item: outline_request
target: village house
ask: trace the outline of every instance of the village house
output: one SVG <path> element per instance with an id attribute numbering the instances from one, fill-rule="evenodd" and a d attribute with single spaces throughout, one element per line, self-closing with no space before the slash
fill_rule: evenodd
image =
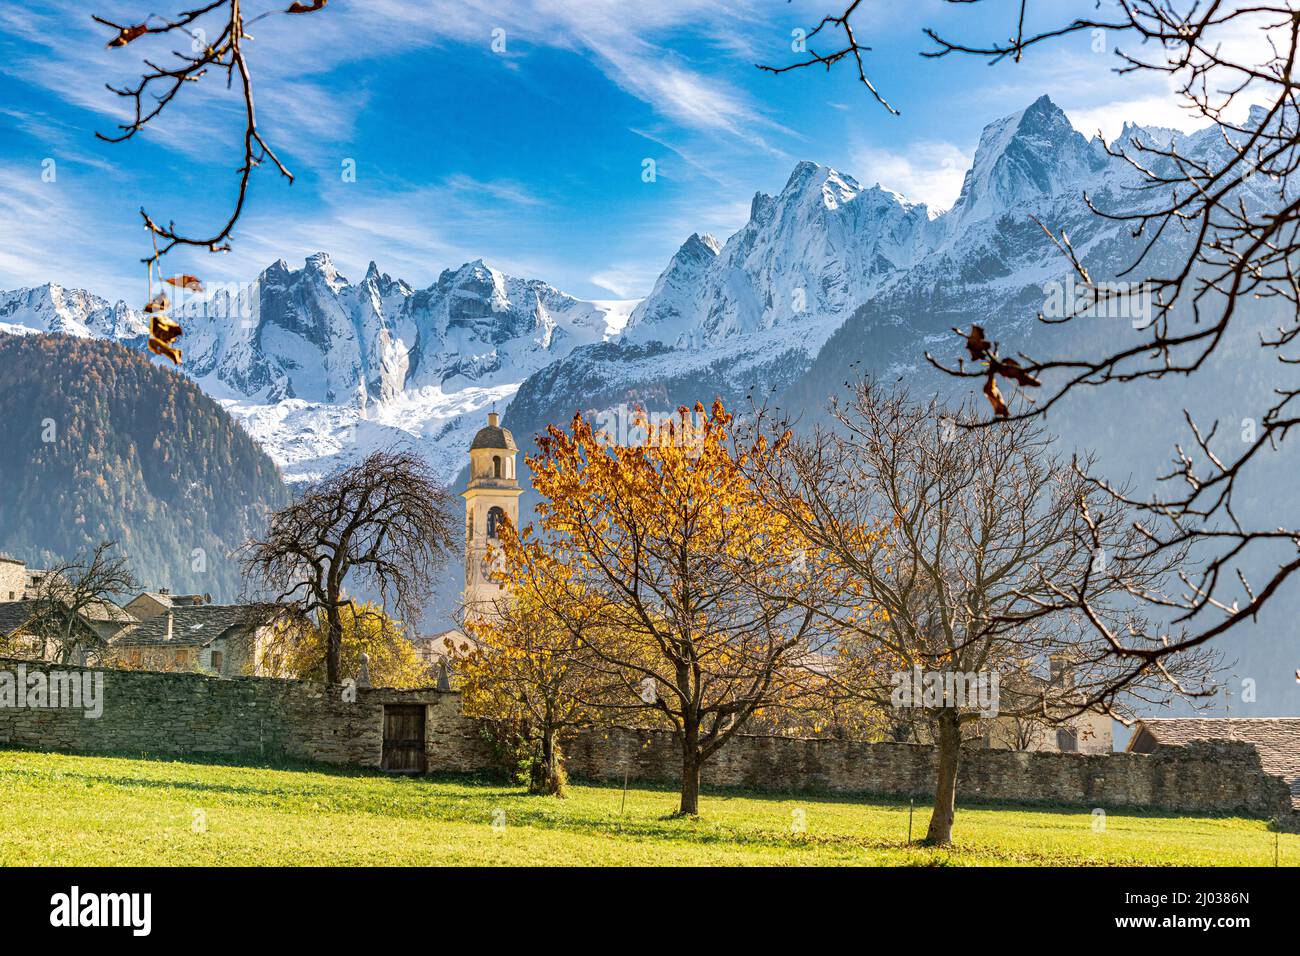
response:
<path id="1" fill-rule="evenodd" d="M 261 676 L 263 657 L 273 632 L 268 613 L 246 605 L 190 604 L 171 608 L 120 633 L 109 643 L 106 654 L 108 662 L 139 669 L 166 671 L 197 671 L 217 676 Z"/>
<path id="2" fill-rule="evenodd" d="M 465 654 L 478 647 L 479 643 L 459 629 L 453 628 L 431 635 L 415 637 L 412 641 L 417 657 L 428 667 L 430 673 L 436 677 L 437 687 L 446 690 L 451 689 L 451 682 L 456 670 L 456 656 Z"/>
<path id="3" fill-rule="evenodd" d="M 155 591 L 144 591 L 125 605 L 124 609 L 140 621 L 146 621 L 154 619 L 172 608 L 198 606 L 212 603 L 210 594 L 171 595 L 168 588 L 160 588 Z"/>
<path id="4" fill-rule="evenodd" d="M 431 635 L 419 636 L 411 640 L 419 659 L 435 671 L 440 664 L 445 664 L 450 667 L 456 654 L 465 654 L 479 644 L 459 629 L 453 628 Z"/>
<path id="5" fill-rule="evenodd" d="M 80 645 L 90 651 L 81 655 L 87 663 L 165 671 L 197 671 L 218 676 L 258 676 L 263 651 L 271 635 L 266 613 L 245 605 L 213 605 L 209 594 L 172 595 L 166 587 L 140 593 L 123 606 L 107 600 L 97 602 L 77 617 L 86 639 Z M 0 556 L 0 647 L 5 655 L 35 660 L 51 658 L 58 650 L 38 633 L 39 596 L 48 572 L 27 567 L 21 560 Z"/>
<path id="6" fill-rule="evenodd" d="M 57 648 L 39 634 L 36 624 L 37 602 L 33 600 L 20 600 L 0 603 L 0 651 L 4 656 L 35 660 L 55 660 Z M 75 625 L 80 641 L 89 644 L 97 643 L 97 637 L 88 622 L 79 617 Z"/>
<path id="7" fill-rule="evenodd" d="M 24 561 L 0 555 L 0 644 L 8 655 L 33 659 L 46 659 L 56 652 L 50 641 L 44 639 L 38 632 L 43 587 L 49 584 L 47 571 L 28 567 Z M 87 648 L 101 645 L 138 621 L 134 616 L 113 602 L 105 600 L 92 603 L 77 615 L 77 626 L 83 630 L 84 640 L 78 643 Z"/>
<path id="8" fill-rule="evenodd" d="M 1081 703 L 1071 689 L 1069 664 L 1062 655 L 1054 655 L 1050 663 L 1048 676 L 1019 674 L 1014 680 L 1005 681 L 1000 689 L 1004 713 L 992 719 L 980 721 L 980 743 L 985 749 L 1096 754 L 1111 753 L 1114 747 L 1112 718 L 1099 707 L 1088 708 L 1077 714 L 1069 714 Z M 1040 716 L 1010 716 L 1004 712 L 1036 708 L 1037 702 L 1047 700 L 1055 720 Z"/>
<path id="9" fill-rule="evenodd" d="M 30 592 L 34 592 L 39 583 L 39 579 L 43 572 L 28 569 L 23 561 L 0 554 L 0 602 L 12 602 L 24 600 Z"/>

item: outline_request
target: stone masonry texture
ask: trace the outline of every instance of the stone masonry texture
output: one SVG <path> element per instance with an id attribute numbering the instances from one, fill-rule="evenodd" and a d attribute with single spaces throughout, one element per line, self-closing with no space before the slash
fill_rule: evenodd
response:
<path id="1" fill-rule="evenodd" d="M 343 686 L 263 678 L 217 678 L 194 674 L 103 669 L 103 713 L 90 719 L 79 709 L 0 707 L 0 745 L 56 751 L 298 760 L 376 768 L 382 763 L 384 704 L 423 704 L 426 708 L 425 752 L 430 772 L 495 772 L 501 768 L 479 721 L 462 715 L 458 693 L 424 690 L 358 689 L 350 702 Z M 1264 773 L 1254 746 L 1238 741 L 1193 741 L 1185 746 L 1162 748 L 1151 754 L 1087 754 L 972 750 L 963 753 L 958 790 L 965 801 L 1010 801 L 1107 808 L 1146 807 L 1197 813 L 1231 812 L 1270 817 L 1290 808 L 1290 793 L 1285 781 Z M 704 786 L 746 788 L 761 791 L 851 793 L 925 797 L 933 793 L 936 753 L 921 745 L 737 735 L 704 766 Z M 673 733 L 615 728 L 580 733 L 565 743 L 569 773 L 579 779 L 672 782 L 679 778 L 680 753 Z M 59 669 L 52 665 L 0 658 L 0 670 L 16 674 L 20 664 L 30 673 Z"/>

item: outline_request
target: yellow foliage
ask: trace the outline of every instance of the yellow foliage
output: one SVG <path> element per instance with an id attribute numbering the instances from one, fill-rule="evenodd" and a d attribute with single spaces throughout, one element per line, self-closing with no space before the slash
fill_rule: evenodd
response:
<path id="1" fill-rule="evenodd" d="M 388 618 L 376 604 L 366 603 L 342 608 L 343 629 L 340 658 L 340 674 L 356 678 L 360 671 L 360 654 L 368 654 L 372 686 L 405 689 L 428 686 L 433 682 L 428 667 L 417 655 L 414 645 L 404 636 L 401 622 Z M 327 626 L 322 615 L 313 625 L 282 624 L 263 653 L 261 664 L 267 675 L 307 680 L 324 681 L 326 672 L 325 658 Z"/>

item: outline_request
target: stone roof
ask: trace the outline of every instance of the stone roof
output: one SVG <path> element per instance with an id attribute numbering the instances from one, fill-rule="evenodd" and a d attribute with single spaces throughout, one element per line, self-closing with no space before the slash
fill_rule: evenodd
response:
<path id="1" fill-rule="evenodd" d="M 7 635 L 18 629 L 29 620 L 33 612 L 35 601 L 22 601 L 0 602 L 0 636 Z"/>
<path id="2" fill-rule="evenodd" d="M 0 636 L 9 634 L 29 621 L 39 602 L 34 599 L 29 598 L 23 600 L 8 602 L 0 602 Z M 117 605 L 109 601 L 96 601 L 87 605 L 83 610 L 81 617 L 85 620 L 95 622 L 109 622 L 126 625 L 133 623 L 137 620 L 134 616 Z"/>
<path id="3" fill-rule="evenodd" d="M 130 624 L 138 620 L 135 616 L 115 603 L 106 600 L 100 601 L 96 600 L 86 605 L 83 611 L 83 616 L 92 621 L 107 621 L 122 624 Z"/>
<path id="4" fill-rule="evenodd" d="M 185 595 L 159 591 L 142 591 L 134 597 L 132 601 L 147 597 L 163 607 L 175 606 L 196 605 L 210 603 L 209 595 L 193 594 Z"/>
<path id="5" fill-rule="evenodd" d="M 159 604 L 165 606 L 169 605 L 171 601 L 170 595 L 164 594 L 160 592 L 150 591 L 142 591 L 131 600 L 138 600 L 141 598 L 147 597 Z"/>
<path id="6" fill-rule="evenodd" d="M 264 622 L 258 619 L 255 608 L 245 605 L 201 605 L 178 607 L 126 630 L 112 639 L 112 646 L 205 646 L 215 639 L 255 627 Z M 171 619 L 171 638 L 168 637 L 168 623 Z"/>
<path id="7" fill-rule="evenodd" d="M 480 449 L 500 449 L 510 451 L 517 451 L 517 446 L 510 431 L 504 428 L 497 426 L 488 425 L 479 430 L 472 441 L 471 450 Z"/>
<path id="8" fill-rule="evenodd" d="M 1293 794 L 1293 805 L 1300 809 L 1300 718 L 1154 718 L 1140 720 L 1129 746 L 1131 751 L 1144 729 L 1159 746 L 1183 746 L 1194 740 L 1235 740 L 1253 744 L 1259 754 L 1264 771 L 1285 780 Z"/>

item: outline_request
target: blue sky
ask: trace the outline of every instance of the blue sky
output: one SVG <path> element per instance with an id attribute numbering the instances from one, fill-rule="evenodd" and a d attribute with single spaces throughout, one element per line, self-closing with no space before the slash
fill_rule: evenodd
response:
<path id="1" fill-rule="evenodd" d="M 812 159 L 942 208 L 953 203 L 982 126 L 1048 93 L 1084 132 L 1115 132 L 1124 121 L 1187 125 L 1160 81 L 1116 78 L 1114 52 L 1081 35 L 1015 64 L 989 65 L 970 59 L 922 60 L 923 26 L 975 41 L 1006 36 L 1019 5 L 1013 0 L 988 0 L 977 7 L 926 0 L 864 3 L 858 26 L 872 77 L 903 115 L 887 115 L 845 67 L 772 77 L 753 64 L 791 60 L 791 30 L 813 24 L 835 1 L 726 0 L 445 2 L 438 0 L 332 0 L 321 13 L 259 21 L 248 44 L 263 131 L 298 178 L 291 187 L 267 166 L 257 171 L 232 252 L 219 256 L 180 250 L 166 268 L 223 280 L 247 280 L 278 257 L 296 266 L 311 252 L 327 250 L 345 275 L 358 280 L 372 258 L 385 271 L 424 287 L 446 269 L 478 257 L 512 274 L 540 278 L 583 298 L 626 298 L 644 295 L 679 244 L 694 230 L 725 237 L 743 224 L 755 191 L 778 192 L 796 161 Z M 121 119 L 124 104 L 102 85 L 132 81 L 142 55 L 166 56 L 174 41 L 106 50 L 107 31 L 89 20 L 92 11 L 120 22 L 136 22 L 142 12 L 175 12 L 162 0 L 45 0 L 0 6 L 0 289 L 53 281 L 142 304 L 147 243 L 138 208 L 199 233 L 222 221 L 234 194 L 241 117 L 238 99 L 211 76 L 185 91 L 145 136 L 115 146 L 94 139 Z M 1092 0 L 1040 3 L 1040 18 L 1058 20 L 1093 8 Z M 248 16 L 288 4 L 244 0 Z M 492 51 L 493 30 L 504 30 L 505 53 Z M 646 159 L 656 162 L 656 182 L 641 179 Z M 341 180 L 348 159 L 356 163 L 356 182 Z"/>

